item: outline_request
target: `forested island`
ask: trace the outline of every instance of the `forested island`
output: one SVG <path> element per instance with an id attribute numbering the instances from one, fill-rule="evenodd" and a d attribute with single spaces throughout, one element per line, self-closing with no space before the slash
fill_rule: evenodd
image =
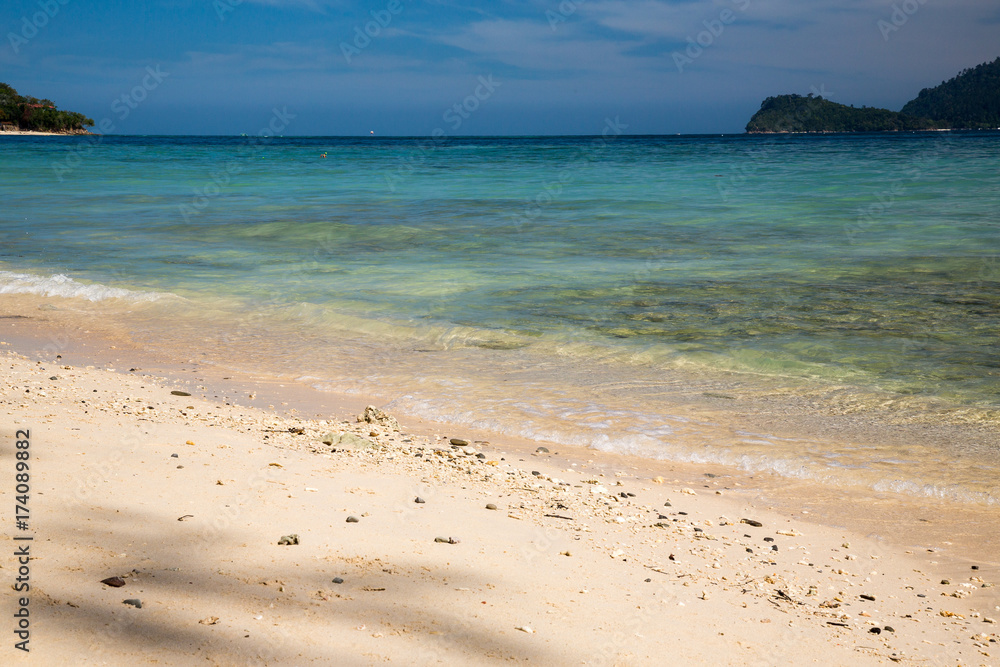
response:
<path id="1" fill-rule="evenodd" d="M 11 86 L 5 83 L 0 83 L 0 131 L 33 131 L 72 134 L 89 134 L 85 126 L 94 126 L 94 121 L 81 113 L 57 109 L 56 105 L 50 100 L 21 95 Z"/>
<path id="2" fill-rule="evenodd" d="M 953 78 L 933 88 L 924 89 L 898 112 L 874 107 L 856 107 L 832 102 L 819 96 L 782 95 L 765 99 L 746 127 L 747 133 L 907 131 L 949 129 L 1000 129 L 1000 57 L 990 63 L 985 63 L 963 71 Z"/>

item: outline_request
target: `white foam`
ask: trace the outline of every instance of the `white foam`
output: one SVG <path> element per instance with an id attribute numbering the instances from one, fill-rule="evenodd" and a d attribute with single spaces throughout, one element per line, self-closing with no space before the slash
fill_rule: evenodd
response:
<path id="1" fill-rule="evenodd" d="M 82 298 L 94 302 L 112 299 L 121 299 L 133 302 L 146 302 L 155 301 L 167 295 L 160 293 L 135 291 L 103 285 L 98 283 L 90 284 L 80 283 L 63 274 L 43 276 L 0 271 L 0 294 L 35 294 L 47 297 Z"/>

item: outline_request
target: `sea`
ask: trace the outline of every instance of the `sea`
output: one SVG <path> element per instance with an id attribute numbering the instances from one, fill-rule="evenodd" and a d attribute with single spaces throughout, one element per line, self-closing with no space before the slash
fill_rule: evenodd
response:
<path id="1" fill-rule="evenodd" d="M 406 138 L 150 136 L 0 138 L 0 295 L 31 295 L 39 306 L 121 323 L 139 345 L 178 357 L 296 381 L 324 391 L 371 397 L 400 414 L 648 459 L 709 464 L 846 488 L 987 506 L 1000 504 L 1000 132 L 934 132 L 909 134 Z"/>

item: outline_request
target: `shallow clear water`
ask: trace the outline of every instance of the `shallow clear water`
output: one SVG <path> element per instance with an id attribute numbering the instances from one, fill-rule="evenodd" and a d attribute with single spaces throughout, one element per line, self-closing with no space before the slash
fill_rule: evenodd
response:
<path id="1" fill-rule="evenodd" d="M 908 491 L 996 500 L 1000 418 L 1000 133 L 935 134 L 796 137 L 674 137 L 422 139 L 278 138 L 261 143 L 237 137 L 4 138 L 0 146 L 0 290 L 61 298 L 128 318 L 148 344 L 179 351 L 199 344 L 211 359 L 300 377 L 337 390 L 373 393 L 412 413 L 649 456 L 712 460 L 799 476 Z M 742 414 L 762 412 L 777 416 L 747 430 Z M 974 438 L 941 429 L 977 428 Z M 960 458 L 969 469 L 940 471 Z M 914 450 L 912 424 L 923 425 Z"/>

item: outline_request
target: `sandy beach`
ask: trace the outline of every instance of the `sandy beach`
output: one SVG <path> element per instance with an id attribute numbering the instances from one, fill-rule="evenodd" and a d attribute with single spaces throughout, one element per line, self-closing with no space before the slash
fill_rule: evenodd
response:
<path id="1" fill-rule="evenodd" d="M 368 411 L 364 397 L 324 395 L 327 405 L 308 400 L 303 387 L 183 364 L 152 370 L 150 354 L 79 331 L 73 345 L 45 346 L 44 328 L 25 328 L 26 318 L 7 314 L 3 342 L 3 498 L 6 505 L 5 607 L 12 632 L 24 597 L 29 601 L 29 654 L 14 647 L 21 639 L 9 631 L 3 663 L 278 665 L 463 664 L 722 665 L 997 665 L 998 563 L 957 554 L 947 541 L 917 549 L 814 521 L 808 513 L 769 505 L 749 482 L 723 469 L 638 460 L 541 442 L 526 442 Z M 16 441 L 26 433 L 31 461 L 26 531 L 15 527 Z M 14 592 L 20 565 L 15 554 L 29 544 L 27 591 Z"/>

